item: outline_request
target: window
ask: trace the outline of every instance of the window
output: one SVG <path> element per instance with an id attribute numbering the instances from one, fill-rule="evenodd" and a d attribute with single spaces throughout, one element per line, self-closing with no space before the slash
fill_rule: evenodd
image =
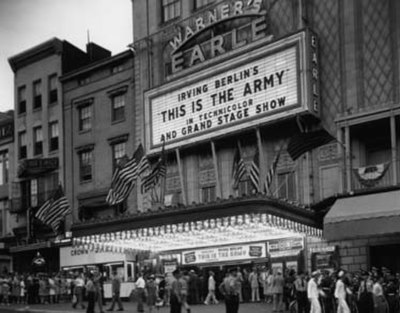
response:
<path id="1" fill-rule="evenodd" d="M 245 195 L 249 195 L 252 194 L 253 187 L 251 182 L 250 179 L 247 178 L 239 182 L 238 188 L 238 192 L 239 196 Z"/>
<path id="2" fill-rule="evenodd" d="M 216 190 L 215 186 L 207 186 L 209 187 L 204 187 L 201 189 L 202 197 L 202 202 L 205 203 L 215 201 L 216 197 Z"/>
<path id="3" fill-rule="evenodd" d="M 40 80 L 33 82 L 33 109 L 40 109 L 42 105 L 41 85 L 41 80 Z"/>
<path id="4" fill-rule="evenodd" d="M 21 114 L 26 113 L 26 87 L 24 86 L 22 86 L 18 88 L 18 114 Z"/>
<path id="5" fill-rule="evenodd" d="M 54 75 L 49 76 L 49 87 L 48 85 L 49 91 L 48 100 L 50 105 L 51 104 L 57 102 L 58 98 L 57 89 L 57 76 L 56 74 L 52 74 Z"/>
<path id="6" fill-rule="evenodd" d="M 112 122 L 124 120 L 125 116 L 125 94 L 120 94 L 112 97 Z"/>
<path id="7" fill-rule="evenodd" d="M 214 2 L 214 0 L 195 0 L 195 9 L 199 9 L 200 8 L 208 5 Z"/>
<path id="8" fill-rule="evenodd" d="M 92 126 L 91 122 L 92 118 L 92 108 L 91 104 L 89 104 L 79 107 L 79 131 L 85 131 L 90 130 Z"/>
<path id="9" fill-rule="evenodd" d="M 42 127 L 36 127 L 33 129 L 34 141 L 34 155 L 41 155 L 43 152 L 43 138 Z"/>
<path id="10" fill-rule="evenodd" d="M 278 184 L 277 188 L 278 197 L 281 198 L 292 200 L 296 200 L 296 189 L 295 174 L 292 170 L 291 172 L 279 173 L 278 176 Z"/>
<path id="11" fill-rule="evenodd" d="M 32 179 L 30 182 L 30 203 L 32 207 L 37 207 L 38 205 L 38 180 L 36 179 Z"/>
<path id="12" fill-rule="evenodd" d="M 90 77 L 88 76 L 84 76 L 86 77 L 82 77 L 78 79 L 78 85 L 80 86 L 85 85 L 89 83 L 90 83 Z"/>
<path id="13" fill-rule="evenodd" d="M 59 149 L 59 133 L 58 122 L 53 122 L 49 124 L 49 150 L 51 151 L 55 151 Z"/>
<path id="14" fill-rule="evenodd" d="M 126 142 L 120 142 L 112 145 L 113 161 L 113 172 L 116 168 L 116 167 L 120 161 L 125 155 L 126 157 Z"/>
<path id="15" fill-rule="evenodd" d="M 80 175 L 80 180 L 81 182 L 90 181 L 92 178 L 92 167 L 93 151 L 91 150 L 87 150 L 85 151 L 81 151 L 79 154 Z"/>
<path id="16" fill-rule="evenodd" d="M 27 144 L 26 135 L 26 131 L 20 131 L 18 135 L 19 153 L 19 159 L 23 159 L 27 157 Z"/>
<path id="17" fill-rule="evenodd" d="M 8 179 L 9 163 L 9 158 L 8 151 L 0 151 L 0 185 L 3 185 L 8 183 Z"/>
<path id="18" fill-rule="evenodd" d="M 124 68 L 122 64 L 118 64 L 120 65 L 116 65 L 111 68 L 111 73 L 113 74 L 123 71 Z"/>
<path id="19" fill-rule="evenodd" d="M 180 0 L 162 0 L 162 7 L 163 13 L 162 11 L 163 17 L 163 22 L 167 22 L 168 21 L 176 18 L 180 16 L 181 6 Z"/>

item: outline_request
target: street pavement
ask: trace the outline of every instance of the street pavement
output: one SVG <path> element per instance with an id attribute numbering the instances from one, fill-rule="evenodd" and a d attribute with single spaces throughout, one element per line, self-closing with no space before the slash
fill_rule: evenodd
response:
<path id="1" fill-rule="evenodd" d="M 86 313 L 86 310 L 72 308 L 70 303 L 59 303 L 61 304 L 41 305 L 22 305 L 0 306 L 0 313 Z M 268 313 L 272 312 L 272 307 L 270 304 L 262 303 L 241 303 L 239 309 L 239 313 Z M 224 303 L 220 303 L 217 305 L 191 305 L 191 313 L 225 313 L 225 307 Z M 136 303 L 130 302 L 123 302 L 124 308 L 124 312 L 129 313 L 136 313 Z M 169 307 L 161 307 L 158 311 L 155 307 L 152 313 L 169 313 L 170 311 Z M 145 305 L 145 313 L 149 312 L 148 308 Z M 103 309 L 108 313 L 106 310 L 109 306 L 105 306 Z M 182 308 L 182 313 L 186 313 L 186 311 Z M 99 313 L 97 306 L 95 312 Z"/>

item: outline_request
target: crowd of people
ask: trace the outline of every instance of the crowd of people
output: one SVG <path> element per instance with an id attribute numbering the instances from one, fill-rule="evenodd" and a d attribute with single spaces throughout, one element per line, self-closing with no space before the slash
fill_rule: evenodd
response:
<path id="1" fill-rule="evenodd" d="M 183 310 L 187 313 L 191 313 L 191 305 L 198 304 L 212 305 L 224 301 L 227 313 L 236 313 L 243 302 L 260 302 L 271 303 L 273 312 L 324 313 L 400 313 L 399 295 L 400 289 L 400 273 L 392 273 L 386 268 L 378 269 L 374 267 L 369 272 L 362 270 L 355 273 L 341 271 L 331 271 L 325 270 L 308 273 L 277 269 L 273 271 L 263 267 L 243 268 L 236 267 L 221 271 L 176 270 L 172 273 L 158 274 L 150 272 L 139 273 L 130 300 L 137 301 L 137 312 L 152 311 L 162 306 L 170 306 L 171 313 L 179 313 Z M 115 272 L 111 277 L 112 289 L 112 299 L 110 305 L 106 306 L 104 295 L 104 276 L 97 270 L 81 273 L 62 272 L 50 275 L 42 273 L 19 275 L 15 273 L 5 273 L 0 278 L 0 301 L 1 305 L 20 304 L 51 304 L 65 302 L 71 304 L 73 308 L 86 309 L 87 313 L 99 312 L 112 311 L 117 307 L 118 311 L 125 310 L 120 297 L 121 279 Z"/>

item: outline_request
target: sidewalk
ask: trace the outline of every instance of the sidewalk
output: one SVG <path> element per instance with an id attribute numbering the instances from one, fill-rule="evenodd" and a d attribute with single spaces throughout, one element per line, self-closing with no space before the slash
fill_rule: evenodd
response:
<path id="1" fill-rule="evenodd" d="M 45 305 L 22 305 L 0 306 L 0 313 L 71 313 L 86 313 L 86 310 L 78 309 L 73 309 L 69 303 L 59 303 L 61 304 Z M 239 313 L 267 313 L 272 312 L 272 305 L 264 303 L 240 303 Z M 225 313 L 225 306 L 223 302 L 217 305 L 195 305 L 191 306 L 191 313 Z M 130 302 L 123 302 L 124 308 L 124 312 L 129 313 L 136 313 L 136 303 Z M 155 307 L 152 312 L 155 313 L 170 313 L 169 307 L 163 307 L 158 310 Z M 106 310 L 108 305 L 103 308 L 105 313 L 109 313 Z M 149 312 L 147 306 L 145 306 L 145 313 Z M 95 313 L 99 313 L 97 306 Z M 186 313 L 186 310 L 182 309 L 182 313 Z"/>

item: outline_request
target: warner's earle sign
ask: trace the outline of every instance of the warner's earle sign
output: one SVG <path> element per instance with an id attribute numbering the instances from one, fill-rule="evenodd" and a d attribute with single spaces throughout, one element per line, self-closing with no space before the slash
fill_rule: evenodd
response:
<path id="1" fill-rule="evenodd" d="M 312 66 L 312 58 L 317 61 L 316 55 L 312 55 L 310 35 L 306 32 L 302 32 L 251 51 L 234 59 L 213 67 L 169 83 L 145 93 L 146 147 L 149 152 L 159 150 L 164 140 L 166 148 L 172 148 L 196 141 L 205 140 L 224 134 L 266 123 L 270 121 L 307 111 L 313 114 L 317 114 L 318 104 L 314 101 L 313 90 L 313 83 L 319 79 L 317 75 L 313 81 L 314 68 L 318 65 Z"/>

